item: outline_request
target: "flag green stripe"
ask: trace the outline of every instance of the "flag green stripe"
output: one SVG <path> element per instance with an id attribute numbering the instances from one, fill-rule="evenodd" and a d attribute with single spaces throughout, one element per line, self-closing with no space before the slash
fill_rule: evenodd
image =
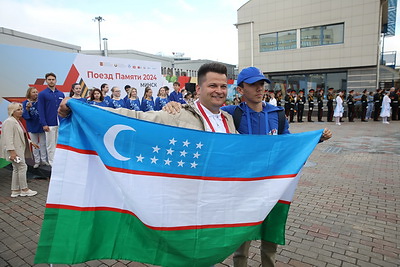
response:
<path id="1" fill-rule="evenodd" d="M 290 204 L 277 203 L 268 215 L 264 221 L 261 228 L 261 239 L 278 244 L 283 245 L 285 244 L 285 233 L 287 217 L 290 208 Z"/>
<path id="2" fill-rule="evenodd" d="M 7 159 L 0 158 L 0 168 L 2 168 L 10 164 L 12 162 L 5 160 Z"/>
<path id="3" fill-rule="evenodd" d="M 260 234 L 275 220 L 270 220 L 262 225 L 254 226 L 171 231 L 162 231 L 150 229 L 144 225 L 135 217 L 131 215 L 109 211 L 81 211 L 47 208 L 46 210 L 39 243 L 34 263 L 74 264 L 96 259 L 115 259 L 128 260 L 165 266 L 183 267 L 194 266 L 208 266 L 222 261 L 232 253 L 246 240 L 260 239 Z M 278 203 L 277 205 L 289 206 Z M 272 237 L 269 233 L 266 237 Z"/>

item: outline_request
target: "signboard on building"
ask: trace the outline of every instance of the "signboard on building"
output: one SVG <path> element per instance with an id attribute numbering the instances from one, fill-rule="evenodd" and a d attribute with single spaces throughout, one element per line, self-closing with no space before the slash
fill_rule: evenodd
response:
<path id="1" fill-rule="evenodd" d="M 28 87 L 32 86 L 37 88 L 39 92 L 45 89 L 47 86 L 45 82 L 45 74 L 51 72 L 57 74 L 57 83 L 56 88 L 68 95 L 71 89 L 72 83 L 80 83 L 83 90 L 83 95 L 88 93 L 91 88 L 100 88 L 101 84 L 106 83 L 111 87 L 116 86 L 120 87 L 122 93 L 122 97 L 125 96 L 124 86 L 127 85 L 137 88 L 138 96 L 142 98 L 145 86 L 151 86 L 155 97 L 160 87 L 169 84 L 161 74 L 161 62 L 126 59 L 87 55 L 46 50 L 0 44 L 0 57 L 1 61 L 0 70 L 0 102 L 2 106 L 10 102 L 21 102 L 25 100 L 25 95 Z M 8 115 L 0 110 L 0 121 L 3 121 Z"/>

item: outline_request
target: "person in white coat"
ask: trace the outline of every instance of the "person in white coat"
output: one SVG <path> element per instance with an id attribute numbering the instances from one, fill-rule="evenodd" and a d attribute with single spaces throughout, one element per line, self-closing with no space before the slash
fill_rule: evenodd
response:
<path id="1" fill-rule="evenodd" d="M 10 103 L 8 107 L 8 113 L 9 117 L 5 120 L 3 124 L 0 142 L 0 157 L 12 162 L 13 172 L 12 171 L 11 193 L 11 197 L 26 196 L 33 196 L 38 193 L 28 188 L 26 176 L 27 168 L 25 157 L 32 157 L 30 149 L 30 144 L 36 148 L 40 147 L 29 140 L 28 135 L 21 122 L 20 122 L 23 112 L 22 104 L 18 103 Z"/>
<path id="2" fill-rule="evenodd" d="M 336 98 L 336 105 L 333 116 L 335 117 L 335 119 L 336 125 L 341 125 L 340 120 L 340 119 L 343 115 L 344 110 L 343 103 L 343 91 L 339 91 L 339 93 Z"/>
<path id="3" fill-rule="evenodd" d="M 381 110 L 380 117 L 382 117 L 384 125 L 385 124 L 389 124 L 388 120 L 387 122 L 388 117 L 390 117 L 391 105 L 390 107 L 391 100 L 389 97 L 390 91 L 387 91 L 384 96 L 382 101 L 382 105 Z"/>

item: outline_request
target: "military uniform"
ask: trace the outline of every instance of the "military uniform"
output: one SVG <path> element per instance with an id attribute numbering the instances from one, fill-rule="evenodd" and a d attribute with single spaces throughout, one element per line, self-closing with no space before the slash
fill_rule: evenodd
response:
<path id="1" fill-rule="evenodd" d="M 312 89 L 309 91 L 308 100 L 309 107 L 308 112 L 308 122 L 313 122 L 312 119 L 312 114 L 314 107 L 314 90 Z"/>
<path id="2" fill-rule="evenodd" d="M 354 122 L 354 113 L 355 109 L 354 102 L 354 97 L 351 93 L 355 91 L 351 90 L 347 98 L 348 112 L 348 118 L 349 122 Z"/>
<path id="3" fill-rule="evenodd" d="M 322 121 L 323 113 L 323 97 L 324 99 L 323 93 L 321 95 L 321 91 L 322 92 L 324 91 L 321 89 L 317 96 L 318 110 L 318 122 L 324 122 Z"/>
<path id="4" fill-rule="evenodd" d="M 275 97 L 277 102 L 277 106 L 281 106 L 282 96 L 281 94 L 278 94 L 278 90 L 275 94 L 277 96 Z"/>
<path id="5" fill-rule="evenodd" d="M 327 105 L 328 109 L 327 116 L 327 120 L 328 122 L 332 122 L 333 120 L 333 110 L 334 112 L 333 106 L 333 102 L 335 97 L 333 93 L 333 92 L 329 91 L 331 92 L 328 92 L 327 97 Z"/>
<path id="6" fill-rule="evenodd" d="M 299 94 L 297 97 L 296 101 L 297 107 L 297 121 L 299 122 L 303 122 L 302 118 L 303 118 L 304 109 L 304 105 L 306 101 L 306 97 L 302 94 Z M 300 92 L 305 92 L 301 90 Z"/>
<path id="7" fill-rule="evenodd" d="M 377 90 L 377 91 L 374 95 L 374 121 L 378 121 L 378 120 L 380 113 L 381 106 L 382 100 L 381 90 Z"/>
<path id="8" fill-rule="evenodd" d="M 285 97 L 285 105 L 284 103 L 285 113 L 286 117 L 289 117 L 290 113 L 290 92 L 287 92 L 286 96 Z"/>
<path id="9" fill-rule="evenodd" d="M 361 98 L 361 106 L 362 110 L 361 115 L 361 121 L 365 122 L 367 121 L 366 119 L 366 115 L 368 104 L 368 100 L 367 91 L 365 90 L 364 89 L 363 94 Z"/>
<path id="10" fill-rule="evenodd" d="M 397 120 L 398 118 L 397 116 L 399 112 L 399 95 L 395 92 L 391 92 L 389 96 L 390 100 L 391 98 L 392 115 L 392 120 Z"/>

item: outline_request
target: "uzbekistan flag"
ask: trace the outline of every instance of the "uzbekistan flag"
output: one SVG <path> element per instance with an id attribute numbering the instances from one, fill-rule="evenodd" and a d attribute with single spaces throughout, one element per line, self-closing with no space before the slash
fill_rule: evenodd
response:
<path id="1" fill-rule="evenodd" d="M 34 263 L 74 264 L 96 259 L 121 259 L 172 267 L 207 266 L 223 261 L 245 241 L 263 238 L 267 231 L 263 221 L 278 202 L 290 203 L 298 180 L 298 174 L 320 139 L 323 130 L 311 132 L 278 136 L 240 135 L 205 132 L 162 125 L 126 117 L 77 101 L 69 100 L 72 115 L 61 123 L 60 131 L 40 239 Z"/>

